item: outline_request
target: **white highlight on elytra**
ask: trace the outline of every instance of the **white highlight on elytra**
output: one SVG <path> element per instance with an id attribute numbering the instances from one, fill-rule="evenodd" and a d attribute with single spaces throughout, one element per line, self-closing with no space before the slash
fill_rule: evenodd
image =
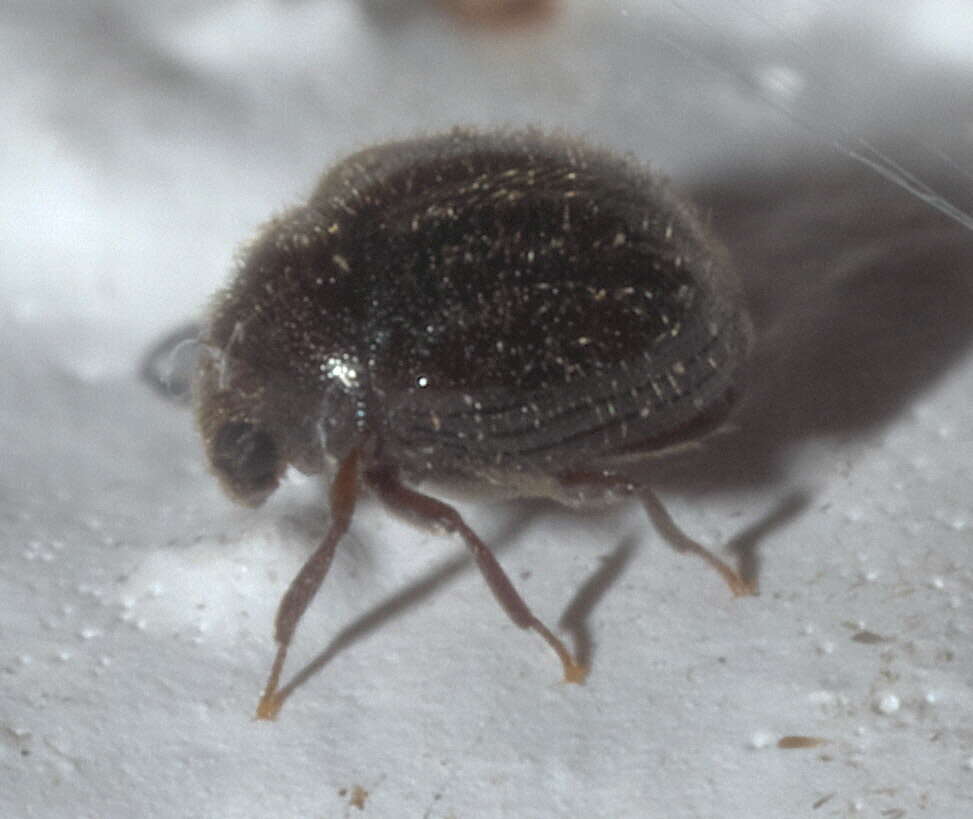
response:
<path id="1" fill-rule="evenodd" d="M 353 360 L 349 358 L 329 357 L 320 367 L 322 373 L 329 377 L 338 381 L 346 387 L 351 388 L 357 386 L 358 382 L 358 373 L 357 366 Z"/>

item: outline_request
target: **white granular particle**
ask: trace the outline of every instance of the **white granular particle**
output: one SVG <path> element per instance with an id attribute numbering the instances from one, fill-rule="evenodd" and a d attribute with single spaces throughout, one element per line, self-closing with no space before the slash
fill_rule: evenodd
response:
<path id="1" fill-rule="evenodd" d="M 898 696 L 892 693 L 886 693 L 877 697 L 874 702 L 873 706 L 876 711 L 885 715 L 890 715 L 896 713 L 900 708 L 901 704 Z"/>
<path id="2" fill-rule="evenodd" d="M 749 741 L 750 747 L 754 749 L 759 750 L 769 747 L 774 744 L 775 740 L 774 736 L 770 733 L 766 731 L 755 731 L 752 735 Z"/>
<path id="3" fill-rule="evenodd" d="M 837 699 L 836 694 L 832 691 L 824 690 L 820 690 L 810 693 L 808 696 L 809 701 L 813 704 L 820 705 L 831 705 L 835 703 Z"/>

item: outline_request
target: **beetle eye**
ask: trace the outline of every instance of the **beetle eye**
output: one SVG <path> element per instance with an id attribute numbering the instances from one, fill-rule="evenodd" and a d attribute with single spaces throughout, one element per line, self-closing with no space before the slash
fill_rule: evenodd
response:
<path id="1" fill-rule="evenodd" d="M 265 495 L 276 487 L 279 468 L 278 450 L 273 438 L 265 428 L 251 423 L 235 421 L 225 423 L 219 428 L 212 442 L 211 457 L 214 468 L 224 477 L 241 496 Z"/>

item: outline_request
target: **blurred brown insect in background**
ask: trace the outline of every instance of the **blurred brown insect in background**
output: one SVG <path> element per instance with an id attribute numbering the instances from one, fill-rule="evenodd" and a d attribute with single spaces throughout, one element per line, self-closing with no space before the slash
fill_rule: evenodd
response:
<path id="1" fill-rule="evenodd" d="M 547 19 L 555 12 L 556 0 L 438 0 L 440 5 L 453 14 L 470 23 L 492 27 L 513 26 L 537 22 Z"/>

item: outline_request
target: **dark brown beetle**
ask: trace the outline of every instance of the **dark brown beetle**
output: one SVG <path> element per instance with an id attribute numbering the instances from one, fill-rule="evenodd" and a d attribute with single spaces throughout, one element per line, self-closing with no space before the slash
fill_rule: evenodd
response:
<path id="1" fill-rule="evenodd" d="M 278 680 L 295 627 L 322 582 L 364 486 L 387 506 L 419 524 L 461 536 L 502 607 L 518 626 L 537 630 L 559 655 L 567 681 L 580 682 L 586 673 L 559 639 L 530 611 L 492 554 L 452 507 L 411 488 L 429 480 L 516 496 L 547 496 L 572 505 L 635 494 L 678 547 L 698 553 L 719 569 L 737 594 L 750 590 L 731 568 L 677 530 L 650 489 L 625 475 L 625 467 L 705 435 L 725 420 L 748 346 L 750 327 L 736 280 L 692 213 L 670 193 L 665 183 L 634 162 L 571 140 L 530 130 L 481 133 L 458 128 L 444 135 L 386 144 L 354 154 L 326 173 L 308 202 L 271 221 L 246 250 L 234 282 L 216 298 L 205 328 L 194 386 L 198 417 L 210 463 L 230 496 L 253 507 L 273 492 L 288 465 L 313 475 L 337 465 L 331 487 L 331 528 L 286 592 L 275 620 L 278 651 L 257 715 L 273 719 L 282 704 Z"/>

